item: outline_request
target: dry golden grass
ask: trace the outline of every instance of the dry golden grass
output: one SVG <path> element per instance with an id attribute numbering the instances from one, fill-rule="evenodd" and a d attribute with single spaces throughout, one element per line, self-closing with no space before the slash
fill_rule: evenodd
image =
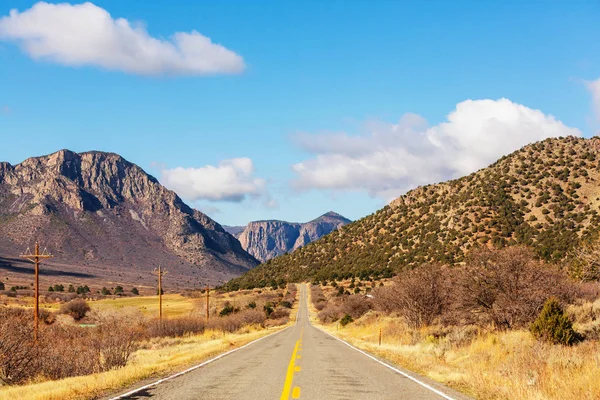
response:
<path id="1" fill-rule="evenodd" d="M 158 296 L 137 296 L 125 297 L 112 296 L 97 300 L 87 300 L 92 310 L 102 312 L 136 308 L 144 315 L 149 316 L 158 315 Z M 195 298 L 170 293 L 163 295 L 163 316 L 168 317 L 175 317 L 186 316 L 195 314 L 204 315 L 206 305 L 204 295 Z M 257 299 L 258 295 L 256 289 L 229 293 L 217 293 L 211 290 L 210 297 L 210 305 L 211 315 L 216 315 L 224 307 L 224 303 L 228 301 L 235 306 L 243 308 L 250 302 Z M 33 307 L 33 297 L 27 297 L 11 298 L 7 296 L 1 296 L 0 302 L 10 306 Z M 39 307 L 53 311 L 58 311 L 62 303 L 46 302 L 41 301 Z M 274 296 L 282 290 L 262 289 L 262 294 L 270 294 Z"/>
<path id="2" fill-rule="evenodd" d="M 258 329 L 251 326 L 238 333 L 230 334 L 214 331 L 208 331 L 201 335 L 191 336 L 183 338 L 162 338 L 143 343 L 141 349 L 134 353 L 132 362 L 123 368 L 106 372 L 85 376 L 68 378 L 56 381 L 49 381 L 20 386 L 0 388 L 0 400 L 26 399 L 35 400 L 90 399 L 111 391 L 119 390 L 145 378 L 167 374 L 188 365 L 199 362 L 250 342 L 268 334 L 275 332 L 284 328 Z"/>
<path id="3" fill-rule="evenodd" d="M 376 354 L 398 365 L 414 371 L 461 391 L 478 399 L 490 400 L 503 399 L 544 400 L 572 399 L 591 400 L 600 398 L 600 343 L 593 341 L 588 341 L 572 347 L 555 346 L 535 341 L 527 331 L 497 332 L 482 332 L 473 327 L 457 328 L 442 339 L 437 339 L 435 327 L 412 332 L 396 318 L 384 317 L 369 313 L 356 322 L 338 330 L 336 324 L 323 327 L 328 331 L 371 353 Z M 379 347 L 378 338 L 380 327 L 383 333 L 383 343 Z"/>
<path id="4" fill-rule="evenodd" d="M 53 381 L 40 381 L 25 385 L 9 387 L 0 387 L 0 400 L 26 399 L 34 400 L 91 399 L 133 385 L 137 382 L 146 378 L 162 376 L 200 362 L 269 334 L 279 331 L 295 322 L 298 306 L 297 301 L 291 311 L 288 324 L 280 326 L 264 328 L 256 326 L 247 326 L 235 333 L 223 333 L 222 331 L 208 330 L 202 334 L 178 338 L 157 338 L 141 343 L 140 349 L 133 354 L 131 362 L 125 367 L 111 371 L 85 376 L 74 377 Z M 106 299 L 90 303 L 93 309 L 102 313 L 111 313 L 120 308 L 137 312 L 135 309 L 151 312 L 152 302 L 156 302 L 156 297 L 140 297 Z M 167 295 L 162 299 L 171 306 L 170 311 L 172 316 L 194 312 L 195 300 L 177 295 Z M 223 294 L 213 297 L 216 306 L 220 306 L 227 300 L 241 307 L 255 299 L 256 293 L 248 291 L 235 294 Z"/>

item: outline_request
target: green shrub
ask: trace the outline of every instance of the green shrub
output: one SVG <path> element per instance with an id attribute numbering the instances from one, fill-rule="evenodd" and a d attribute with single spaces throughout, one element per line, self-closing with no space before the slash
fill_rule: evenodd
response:
<path id="1" fill-rule="evenodd" d="M 292 308 L 292 303 L 288 301 L 281 301 L 280 304 L 283 307 L 290 309 Z"/>
<path id="2" fill-rule="evenodd" d="M 139 295 L 139 291 L 138 289 L 134 287 L 134 288 L 131 289 L 131 293 L 134 295 Z"/>
<path id="3" fill-rule="evenodd" d="M 577 332 L 573 329 L 572 323 L 564 311 L 557 298 L 549 298 L 546 302 L 539 316 L 530 327 L 530 331 L 537 339 L 555 344 L 567 345 L 571 345 L 578 341 L 580 337 Z"/>
<path id="4" fill-rule="evenodd" d="M 264 311 L 267 317 L 268 317 L 272 314 L 274 310 L 271 304 L 272 303 L 267 303 L 263 308 Z"/>
<path id="5" fill-rule="evenodd" d="M 346 314 L 340 321 L 340 325 L 343 327 L 350 323 L 354 322 L 353 318 L 348 314 Z"/>
<path id="6" fill-rule="evenodd" d="M 234 307 L 228 302 L 226 304 L 225 302 L 225 307 L 220 311 L 219 315 L 222 317 L 229 315 L 234 313 L 235 311 Z"/>
<path id="7" fill-rule="evenodd" d="M 2 282 L 0 282 L 0 290 L 5 290 L 5 284 Z"/>
<path id="8" fill-rule="evenodd" d="M 248 303 L 247 308 L 250 309 L 256 309 L 257 305 L 255 301 L 251 301 L 253 302 Z"/>

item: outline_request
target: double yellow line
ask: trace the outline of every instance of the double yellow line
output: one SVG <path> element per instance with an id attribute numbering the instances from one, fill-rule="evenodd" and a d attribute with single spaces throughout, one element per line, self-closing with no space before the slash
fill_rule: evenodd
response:
<path id="1" fill-rule="evenodd" d="M 300 339 L 296 342 L 289 365 L 287 371 L 286 378 L 282 394 L 280 398 L 282 400 L 288 400 L 291 392 L 292 399 L 298 399 L 300 396 L 300 387 L 296 386 L 292 389 L 294 374 L 296 372 L 301 372 L 301 367 L 296 365 L 296 359 L 300 359 L 302 357 L 298 353 L 301 349 L 302 344 L 303 328 L 300 335 Z"/>

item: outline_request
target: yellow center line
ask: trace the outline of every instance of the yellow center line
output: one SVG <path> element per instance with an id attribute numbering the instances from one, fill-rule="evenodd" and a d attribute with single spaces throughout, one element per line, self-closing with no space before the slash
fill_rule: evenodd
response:
<path id="1" fill-rule="evenodd" d="M 292 388 L 293 379 L 295 370 L 296 370 L 295 363 L 296 358 L 299 357 L 297 354 L 301 343 L 301 339 L 296 342 L 289 365 L 287 371 L 286 378 L 282 394 L 280 400 L 289 400 L 290 392 Z M 297 387 L 294 388 L 294 393 L 292 393 L 292 398 L 299 398 L 294 396 L 295 392 L 299 397 L 300 389 Z"/>

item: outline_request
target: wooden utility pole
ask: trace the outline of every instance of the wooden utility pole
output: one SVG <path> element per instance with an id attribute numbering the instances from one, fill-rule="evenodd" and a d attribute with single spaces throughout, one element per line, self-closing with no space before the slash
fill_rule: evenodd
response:
<path id="1" fill-rule="evenodd" d="M 161 268 L 159 265 L 158 269 L 154 269 L 152 273 L 158 276 L 158 286 L 159 306 L 159 319 L 161 323 L 162 321 L 162 277 L 168 273 L 167 271 L 161 270 Z"/>
<path id="2" fill-rule="evenodd" d="M 206 318 L 208 321 L 209 317 L 209 292 L 210 290 L 208 284 L 206 287 Z"/>
<path id="3" fill-rule="evenodd" d="M 48 253 L 46 249 L 40 254 L 39 249 L 39 244 L 36 240 L 35 247 L 35 252 L 36 253 L 32 254 L 28 247 L 24 254 L 20 255 L 20 258 L 24 258 L 29 260 L 33 262 L 34 264 L 35 286 L 34 291 L 35 291 L 34 298 L 34 341 L 37 342 L 38 338 L 39 316 L 39 266 L 40 260 L 51 258 L 54 257 Z"/>

